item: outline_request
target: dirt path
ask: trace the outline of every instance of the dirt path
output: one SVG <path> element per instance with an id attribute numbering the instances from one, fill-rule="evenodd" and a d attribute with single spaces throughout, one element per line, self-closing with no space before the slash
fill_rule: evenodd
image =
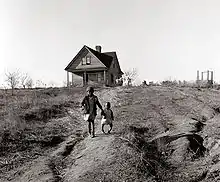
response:
<path id="1" fill-rule="evenodd" d="M 74 162 L 71 167 L 71 168 L 66 171 L 66 174 L 64 178 L 64 181 L 68 181 L 75 182 L 80 181 L 80 177 L 84 175 L 87 172 L 92 170 L 96 167 L 101 163 L 104 162 L 110 158 L 111 158 L 111 155 L 109 155 L 109 149 L 111 144 L 114 139 L 114 135 L 105 135 L 98 131 L 95 138 L 90 138 L 88 137 L 76 146 L 76 150 L 74 150 L 71 154 L 70 159 Z"/>
<path id="2" fill-rule="evenodd" d="M 110 150 L 111 143 L 114 141 L 115 137 L 114 138 L 114 133 L 110 134 L 103 134 L 101 130 L 100 119 L 99 114 L 96 118 L 95 123 L 96 127 L 95 131 L 96 137 L 94 138 L 86 137 L 83 141 L 79 143 L 74 147 L 76 149 L 68 156 L 69 160 L 73 161 L 73 162 L 70 167 L 71 168 L 66 169 L 64 179 L 64 181 L 74 182 L 81 181 L 81 178 L 86 172 L 91 171 L 99 165 L 112 157 Z M 103 90 L 102 92 L 98 92 L 97 95 L 100 99 L 99 99 L 103 106 L 105 102 L 110 102 L 113 108 L 117 102 L 117 94 L 118 88 L 115 89 L 107 90 Z"/>

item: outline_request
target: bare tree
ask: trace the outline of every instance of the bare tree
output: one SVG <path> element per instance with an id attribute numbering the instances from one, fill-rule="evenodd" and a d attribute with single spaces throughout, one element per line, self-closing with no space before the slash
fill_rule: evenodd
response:
<path id="1" fill-rule="evenodd" d="M 21 74 L 20 78 L 22 87 L 25 89 L 27 80 L 29 77 L 27 73 L 22 73 L 24 74 Z"/>
<path id="2" fill-rule="evenodd" d="M 7 80 L 5 80 L 11 89 L 12 91 L 12 95 L 14 95 L 14 89 L 18 86 L 20 79 L 20 72 L 17 70 L 18 71 L 10 72 L 5 73 L 6 79 Z"/>
<path id="3" fill-rule="evenodd" d="M 41 80 L 37 80 L 35 86 L 37 88 L 41 88 L 46 87 L 46 84 Z"/>
<path id="4" fill-rule="evenodd" d="M 129 86 L 137 79 L 138 73 L 137 69 L 135 68 L 131 69 L 130 69 L 124 72 L 123 78 L 123 82 L 127 83 L 128 87 Z"/>
<path id="5" fill-rule="evenodd" d="M 31 88 L 33 87 L 33 79 L 29 77 L 28 77 L 25 83 L 26 87 L 30 89 Z"/>

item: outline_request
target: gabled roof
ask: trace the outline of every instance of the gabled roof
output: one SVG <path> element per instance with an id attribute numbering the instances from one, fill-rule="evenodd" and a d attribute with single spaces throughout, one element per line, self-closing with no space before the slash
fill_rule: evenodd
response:
<path id="1" fill-rule="evenodd" d="M 114 52 L 106 52 L 102 53 L 105 54 L 109 56 L 113 57 L 113 60 L 116 60 L 119 68 L 120 73 L 123 74 L 124 74 L 121 69 L 119 64 L 116 52 L 112 51 Z"/>
<path id="2" fill-rule="evenodd" d="M 65 69 L 65 70 L 69 70 L 67 69 L 70 68 L 73 63 L 84 49 L 87 49 L 89 51 L 97 58 L 108 68 L 110 68 L 111 64 L 113 60 L 116 60 L 119 67 L 119 70 L 122 75 L 124 73 L 122 72 L 119 64 L 118 61 L 117 57 L 116 52 L 107 52 L 101 53 L 92 49 L 89 47 L 85 45 L 83 47 L 72 60 Z"/>
<path id="3" fill-rule="evenodd" d="M 92 49 L 87 46 L 86 47 L 88 50 L 89 48 L 89 51 L 97 57 L 107 68 L 110 68 L 113 58 L 112 56 L 107 55 L 103 53 L 101 53 Z"/>
<path id="4" fill-rule="evenodd" d="M 82 47 L 82 48 L 72 60 L 67 66 L 64 70 L 66 70 L 67 71 L 71 66 L 78 56 L 79 54 L 80 56 L 80 54 L 85 48 L 85 46 Z"/>

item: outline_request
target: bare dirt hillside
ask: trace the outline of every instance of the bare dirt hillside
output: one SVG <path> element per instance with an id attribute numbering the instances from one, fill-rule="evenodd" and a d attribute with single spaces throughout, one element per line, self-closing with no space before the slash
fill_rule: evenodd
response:
<path id="1" fill-rule="evenodd" d="M 220 124 L 220 92 L 216 90 L 205 89 L 164 87 L 156 87 L 124 87 L 97 89 L 95 93 L 100 99 L 102 105 L 107 101 L 111 102 L 115 117 L 112 133 L 108 135 L 102 134 L 100 130 L 100 112 L 96 120 L 96 138 L 88 138 L 86 130 L 86 124 L 82 119 L 79 105 L 85 90 L 56 91 L 52 96 L 44 93 L 47 104 L 36 109 L 37 105 L 27 109 L 20 108 L 21 114 L 8 115 L 6 111 L 2 112 L 2 122 L 16 120 L 16 126 L 21 133 L 17 133 L 13 123 L 1 132 L 1 144 L 0 167 L 0 181 L 61 181 L 65 182 L 118 181 L 158 181 L 171 182 L 175 181 L 186 182 L 205 182 L 220 181 L 219 171 L 220 167 L 219 159 L 220 153 L 220 134 L 219 130 Z"/>

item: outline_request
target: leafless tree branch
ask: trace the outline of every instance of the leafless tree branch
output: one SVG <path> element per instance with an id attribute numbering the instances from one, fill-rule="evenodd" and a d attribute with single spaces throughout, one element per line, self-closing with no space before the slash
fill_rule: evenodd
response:
<path id="1" fill-rule="evenodd" d="M 17 69 L 17 71 L 11 72 L 6 72 L 5 74 L 6 78 L 5 82 L 6 81 L 8 85 L 11 89 L 12 91 L 12 95 L 14 95 L 14 89 L 19 85 L 20 77 L 20 73 Z"/>

